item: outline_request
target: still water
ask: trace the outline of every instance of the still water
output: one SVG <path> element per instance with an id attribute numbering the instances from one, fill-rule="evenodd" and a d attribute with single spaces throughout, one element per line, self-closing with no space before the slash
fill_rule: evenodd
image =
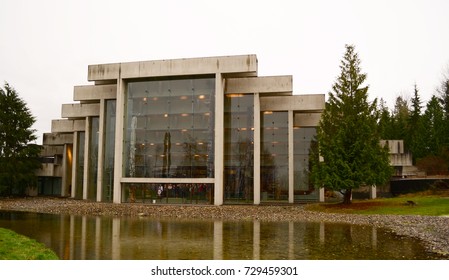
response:
<path id="1" fill-rule="evenodd" d="M 0 227 L 7 228 L 37 240 L 54 250 L 62 260 L 106 260 L 110 259 L 133 260 L 151 259 L 156 260 L 181 260 L 185 259 L 196 260 L 214 259 L 227 260 L 246 260 L 258 259 L 273 260 L 296 259 L 300 260 L 369 259 L 373 260 L 378 259 L 388 260 L 399 259 L 437 259 L 436 255 L 426 252 L 423 244 L 415 239 L 399 236 L 389 232 L 372 227 L 341 224 L 298 222 L 228 221 L 214 220 L 208 221 L 168 219 L 158 219 L 146 217 L 103 217 L 59 215 L 19 212 L 0 211 Z"/>

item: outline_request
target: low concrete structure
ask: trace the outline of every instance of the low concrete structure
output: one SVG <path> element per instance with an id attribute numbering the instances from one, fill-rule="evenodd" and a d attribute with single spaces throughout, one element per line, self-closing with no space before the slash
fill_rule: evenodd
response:
<path id="1" fill-rule="evenodd" d="M 74 87 L 74 100 L 80 103 L 62 105 L 61 119 L 52 121 L 52 132 L 44 134 L 44 156 L 55 161 L 46 163 L 40 175 L 43 179 L 40 188 L 41 194 L 48 184 L 60 186 L 60 195 L 83 199 L 114 202 L 179 203 L 203 203 L 219 205 L 236 203 L 257 204 L 268 202 L 282 202 L 291 203 L 311 200 L 316 201 L 324 199 L 324 191 L 316 188 L 309 182 L 308 175 L 310 150 L 325 101 L 323 94 L 309 95 L 293 95 L 293 77 L 288 75 L 280 76 L 257 77 L 258 60 L 255 55 L 241 55 L 92 65 L 88 66 L 88 80 L 95 84 Z M 59 178 L 56 183 L 50 178 Z"/>

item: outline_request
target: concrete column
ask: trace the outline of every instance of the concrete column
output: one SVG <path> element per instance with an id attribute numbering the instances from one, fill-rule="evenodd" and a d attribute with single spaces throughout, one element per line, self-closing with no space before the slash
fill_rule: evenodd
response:
<path id="1" fill-rule="evenodd" d="M 260 115 L 261 117 L 260 110 L 260 104 L 259 93 L 254 93 L 254 160 L 253 158 L 254 166 L 254 189 L 253 193 L 254 197 L 253 199 L 255 205 L 259 205 L 261 198 L 261 184 L 260 180 L 261 164 L 261 138 Z"/>
<path id="2" fill-rule="evenodd" d="M 83 198 L 84 200 L 88 199 L 88 193 L 89 183 L 88 185 L 89 179 L 89 162 L 90 148 L 89 141 L 90 143 L 91 125 L 91 117 L 86 117 L 85 127 L 84 156 L 84 168 L 83 173 L 84 171 L 83 182 Z"/>
<path id="3" fill-rule="evenodd" d="M 116 116 L 116 120 L 115 143 L 115 151 L 114 174 L 113 201 L 115 203 L 121 203 L 122 196 L 121 185 L 121 179 L 123 175 L 123 168 L 122 164 L 123 160 L 123 140 L 124 128 L 125 106 L 125 95 L 126 85 L 120 76 L 117 82 Z"/>
<path id="4" fill-rule="evenodd" d="M 81 187 L 76 185 L 77 172 L 84 172 L 82 171 L 77 170 L 78 160 L 78 156 L 77 158 L 79 146 L 78 145 L 78 137 L 79 133 L 80 132 L 76 131 L 73 134 L 73 140 L 72 159 L 72 174 L 71 187 L 72 185 L 70 197 L 74 198 L 75 196 L 77 187 Z"/>
<path id="5" fill-rule="evenodd" d="M 369 195 L 370 199 L 376 199 L 377 197 L 377 190 L 376 185 L 371 185 L 369 188 Z"/>
<path id="6" fill-rule="evenodd" d="M 99 128 L 98 149 L 98 161 L 97 168 L 98 172 L 97 177 L 97 191 L 96 200 L 98 201 L 102 201 L 103 184 L 103 180 L 104 158 L 104 143 L 105 113 L 105 100 L 101 98 L 100 103 Z"/>
<path id="7" fill-rule="evenodd" d="M 214 173 L 215 178 L 214 191 L 214 205 L 223 205 L 224 186 L 223 182 L 224 164 L 224 102 L 224 80 L 221 73 L 216 73 L 215 98 L 215 152 L 214 159 L 215 169 Z"/>
<path id="8" fill-rule="evenodd" d="M 294 136 L 293 124 L 294 120 L 293 111 L 289 109 L 288 114 L 288 170 L 288 180 L 289 184 L 288 197 L 288 202 L 290 203 L 294 203 Z"/>
<path id="9" fill-rule="evenodd" d="M 319 187 L 319 202 L 325 202 L 325 190 L 322 186 L 320 189 Z"/>

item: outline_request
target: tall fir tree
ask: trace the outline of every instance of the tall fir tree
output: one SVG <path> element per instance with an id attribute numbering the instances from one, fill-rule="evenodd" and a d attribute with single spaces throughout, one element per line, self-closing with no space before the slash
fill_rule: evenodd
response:
<path id="1" fill-rule="evenodd" d="M 25 102 L 19 97 L 17 92 L 6 82 L 4 88 L 0 88 L 0 195 L 23 194 L 26 187 L 35 185 L 36 181 L 35 170 L 41 167 L 38 157 L 40 152 L 41 146 L 31 143 L 36 140 L 35 130 L 31 128 L 35 121 L 35 119 L 32 115 Z"/>
<path id="2" fill-rule="evenodd" d="M 420 97 L 418 87 L 416 83 L 414 86 L 414 94 L 411 100 L 411 108 L 407 125 L 407 133 L 405 139 L 404 139 L 412 153 L 414 163 L 416 163 L 416 160 L 422 158 L 426 155 L 426 150 L 425 128 L 423 124 L 422 115 L 422 102 Z"/>
<path id="3" fill-rule="evenodd" d="M 426 148 L 425 155 L 428 156 L 430 155 L 435 156 L 440 155 L 443 150 L 445 144 L 444 141 L 444 136 L 446 132 L 445 122 L 444 117 L 444 110 L 442 106 L 437 97 L 434 94 L 427 104 L 426 109 L 423 116 L 423 125 L 426 129 L 425 138 L 426 136 Z"/>
<path id="4" fill-rule="evenodd" d="M 389 164 L 388 149 L 380 145 L 380 133 L 378 123 L 380 114 L 377 109 L 377 100 L 368 103 L 368 86 L 363 86 L 367 75 L 361 72 L 360 61 L 353 45 L 346 45 L 346 51 L 340 65 L 341 72 L 333 86 L 320 121 L 317 132 L 318 150 L 324 161 L 312 165 L 312 178 L 316 184 L 342 192 L 346 204 L 351 203 L 352 191 L 364 185 L 382 185 L 391 177 L 392 170 Z"/>

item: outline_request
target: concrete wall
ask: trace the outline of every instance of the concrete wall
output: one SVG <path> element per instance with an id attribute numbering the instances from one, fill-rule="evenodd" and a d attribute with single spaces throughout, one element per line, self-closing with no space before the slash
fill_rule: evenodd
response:
<path id="1" fill-rule="evenodd" d="M 272 76 L 268 77 L 264 77 L 242 78 L 230 78 L 226 79 L 226 87 L 225 92 L 238 94 L 243 93 L 257 93 L 261 94 L 266 93 L 270 93 L 278 95 L 291 95 L 293 87 L 293 80 L 292 76 Z"/>
<path id="2" fill-rule="evenodd" d="M 61 116 L 64 118 L 84 118 L 90 116 L 99 116 L 100 112 L 100 105 L 99 103 L 95 103 L 91 104 L 87 103 L 89 104 L 64 104 L 62 105 L 62 109 Z"/>
<path id="3" fill-rule="evenodd" d="M 165 76 L 196 75 L 222 73 L 246 73 L 257 76 L 257 59 L 255 55 L 242 55 L 240 56 L 229 56 L 217 57 L 195 58 L 183 59 L 163 60 L 134 62 L 91 65 L 88 68 L 88 81 L 94 81 L 139 78 Z"/>
<path id="4" fill-rule="evenodd" d="M 116 99 L 117 85 L 88 85 L 86 86 L 74 86 L 74 101 L 98 101 L 102 99 Z"/>
<path id="5" fill-rule="evenodd" d="M 295 111 L 320 112 L 324 111 L 325 98 L 324 94 L 316 94 L 312 95 L 304 95 L 282 96 L 268 96 L 260 98 L 260 111 L 288 111 L 290 110 Z"/>

